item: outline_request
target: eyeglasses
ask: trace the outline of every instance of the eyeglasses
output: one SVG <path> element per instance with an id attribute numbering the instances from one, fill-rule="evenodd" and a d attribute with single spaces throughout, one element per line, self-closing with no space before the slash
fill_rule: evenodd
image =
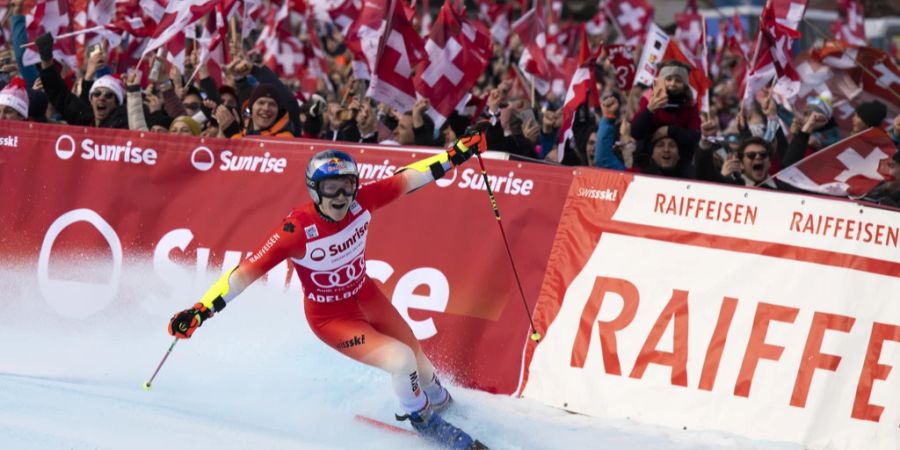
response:
<path id="1" fill-rule="evenodd" d="M 183 106 L 186 110 L 194 111 L 198 111 L 201 107 L 199 103 L 184 103 Z"/>
<path id="2" fill-rule="evenodd" d="M 94 91 L 89 95 L 93 98 L 102 98 L 106 100 L 110 100 L 116 98 L 115 94 L 108 92 Z"/>
<path id="3" fill-rule="evenodd" d="M 768 158 L 769 156 L 768 152 L 744 152 L 744 157 L 751 160 L 759 159 L 763 160 Z"/>

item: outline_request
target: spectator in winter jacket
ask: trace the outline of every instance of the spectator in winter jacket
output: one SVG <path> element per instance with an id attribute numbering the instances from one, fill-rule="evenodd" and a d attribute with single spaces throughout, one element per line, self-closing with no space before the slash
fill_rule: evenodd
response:
<path id="1" fill-rule="evenodd" d="M 24 79 L 15 76 L 0 92 L 0 119 L 7 120 L 26 120 L 29 115 L 29 96 L 26 90 Z"/>
<path id="2" fill-rule="evenodd" d="M 217 119 L 224 135 L 233 138 L 238 138 L 249 135 L 284 137 L 293 137 L 287 110 L 281 103 L 278 90 L 274 85 L 266 83 L 260 83 L 252 92 L 247 102 L 250 112 L 250 117 L 243 120 L 243 127 L 232 115 L 226 116 L 231 118 L 221 118 L 217 113 Z M 220 105 L 223 109 L 225 105 Z"/>
<path id="3" fill-rule="evenodd" d="M 52 56 L 53 38 L 49 33 L 45 33 L 35 40 L 41 59 L 40 79 L 51 104 L 59 112 L 66 123 L 73 125 L 93 126 L 103 128 L 115 128 L 128 129 L 128 120 L 125 99 L 125 84 L 115 75 L 105 75 L 99 78 L 91 84 L 88 93 L 89 103 L 70 92 L 60 75 Z"/>
<path id="4" fill-rule="evenodd" d="M 634 156 L 634 169 L 645 174 L 684 178 L 694 178 L 694 171 L 692 161 L 694 144 L 691 135 L 681 128 L 676 126 L 665 126 L 657 129 L 650 139 L 646 139 Z"/>
<path id="5" fill-rule="evenodd" d="M 641 141 L 651 137 L 660 126 L 674 126 L 683 129 L 686 137 L 693 141 L 694 146 L 699 142 L 701 121 L 699 111 L 696 106 L 688 82 L 689 75 L 691 68 L 682 62 L 674 60 L 667 60 L 660 64 L 659 73 L 654 83 L 652 94 L 649 98 L 641 98 L 638 113 L 632 118 L 631 133 L 636 140 Z"/>

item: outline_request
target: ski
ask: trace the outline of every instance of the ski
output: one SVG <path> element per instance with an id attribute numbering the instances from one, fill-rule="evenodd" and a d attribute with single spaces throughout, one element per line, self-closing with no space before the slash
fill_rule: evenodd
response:
<path id="1" fill-rule="evenodd" d="M 361 414 L 358 414 L 353 418 L 358 421 L 380 429 L 395 433 L 414 436 L 418 435 L 415 431 L 393 425 Z"/>
<path id="2" fill-rule="evenodd" d="M 381 421 L 361 414 L 355 414 L 354 420 L 383 430 L 397 434 L 422 437 L 417 432 Z M 479 441 L 475 440 L 472 445 L 467 448 L 467 450 L 489 450 L 489 448 Z"/>

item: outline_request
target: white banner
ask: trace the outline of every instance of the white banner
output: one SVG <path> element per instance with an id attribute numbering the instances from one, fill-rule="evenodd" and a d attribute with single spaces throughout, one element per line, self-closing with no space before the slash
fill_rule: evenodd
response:
<path id="1" fill-rule="evenodd" d="M 794 442 L 811 449 L 899 449 L 900 445 L 900 292 L 900 258 L 897 239 L 900 215 L 851 203 L 772 192 L 636 177 L 624 192 L 587 202 L 581 192 L 604 192 L 604 178 L 586 173 L 576 178 L 566 209 L 578 205 L 580 214 L 562 217 L 558 237 L 590 232 L 596 244 L 592 251 L 555 248 L 550 261 L 577 266 L 560 269 L 561 277 L 547 276 L 535 315 L 540 323 L 550 316 L 542 342 L 534 350 L 522 395 L 565 409 L 599 417 L 623 417 L 675 427 L 717 429 L 757 439 Z"/>

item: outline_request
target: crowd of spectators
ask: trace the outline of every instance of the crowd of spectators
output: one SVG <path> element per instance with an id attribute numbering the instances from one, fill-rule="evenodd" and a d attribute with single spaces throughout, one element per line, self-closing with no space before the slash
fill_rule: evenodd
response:
<path id="1" fill-rule="evenodd" d="M 252 136 L 298 137 L 352 142 L 445 147 L 475 121 L 485 121 L 490 149 L 528 158 L 649 174 L 776 189 L 794 189 L 772 178 L 772 174 L 841 139 L 869 127 L 884 127 L 894 142 L 900 144 L 900 117 L 888 118 L 886 104 L 876 100 L 857 105 L 851 129 L 840 129 L 832 113 L 832 99 L 824 97 L 809 98 L 804 109 L 793 115 L 775 101 L 769 88 L 756 93 L 750 104 L 738 102 L 734 67 L 737 54 L 715 59 L 720 66 L 711 89 L 709 113 L 701 113 L 688 84 L 691 66 L 672 60 L 662 62 L 653 86 L 636 86 L 630 93 L 617 90 L 613 70 L 601 56 L 595 69 L 601 107 L 579 106 L 572 125 L 573 134 L 560 159 L 556 145 L 562 121 L 563 97 L 557 93 L 533 99 L 517 85 L 514 66 L 523 48 L 514 38 L 508 49 L 497 45 L 491 63 L 470 92 L 487 99 L 477 118 L 453 113 L 438 130 L 427 113 L 431 104 L 420 98 L 410 111 L 396 111 L 365 97 L 365 82 L 353 79 L 350 64 L 352 56 L 343 43 L 340 31 L 331 26 L 321 34 L 329 72 L 314 92 L 301 90 L 296 80 L 282 78 L 254 58 L 251 42 L 232 43 L 220 86 L 204 64 L 199 64 L 197 50 L 190 54 L 183 73 L 157 59 L 149 78 L 139 71 L 107 65 L 108 49 L 97 45 L 85 58 L 83 68 L 66 81 L 63 66 L 53 59 L 53 38 L 47 33 L 34 41 L 42 62 L 24 67 L 21 45 L 27 42 L 21 0 L 12 0 L 8 17 L 12 44 L 0 54 L 0 82 L 7 82 L 0 95 L 0 118 L 229 138 Z M 887 164 L 893 179 L 882 183 L 864 198 L 869 201 L 900 207 L 900 151 Z M 596 48 L 602 37 L 591 40 Z"/>

